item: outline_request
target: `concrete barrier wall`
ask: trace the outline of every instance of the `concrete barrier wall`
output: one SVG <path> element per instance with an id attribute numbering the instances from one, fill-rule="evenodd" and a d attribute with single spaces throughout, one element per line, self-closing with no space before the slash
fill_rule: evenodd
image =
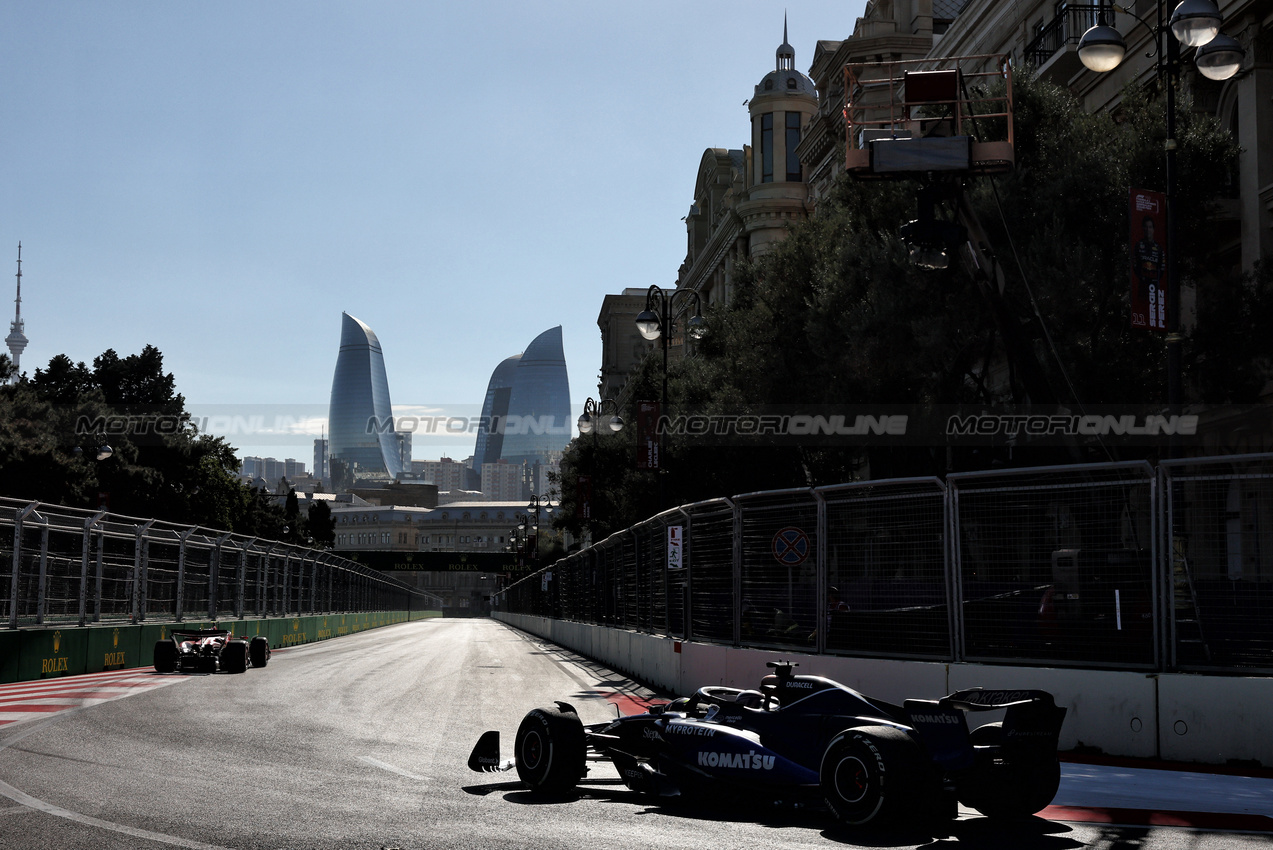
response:
<path id="1" fill-rule="evenodd" d="M 214 627 L 211 621 L 184 621 L 180 623 L 51 627 L 0 632 L 0 684 L 114 670 L 152 666 L 154 643 L 168 638 L 174 629 L 201 629 Z M 408 612 L 402 611 L 243 620 L 220 620 L 214 625 L 232 630 L 236 637 L 250 638 L 259 635 L 266 635 L 275 649 L 327 639 L 402 622 L 438 616 L 440 612 Z"/>
<path id="2" fill-rule="evenodd" d="M 1266 766 L 1273 765 L 1273 684 L 1273 679 L 1248 677 L 1218 677 L 1178 674 L 1161 674 L 1158 679 L 1159 733 L 1160 748 L 1164 758 L 1209 763 L 1222 763 L 1232 759 L 1255 760 Z"/>
<path id="3" fill-rule="evenodd" d="M 1091 748 L 1110 755 L 1217 764 L 1235 760 L 1273 764 L 1273 678 L 1156 674 L 1101 670 L 939 663 L 808 655 L 686 642 L 589 625 L 577 630 L 544 618 L 498 612 L 495 618 L 560 644 L 671 693 L 685 695 L 706 684 L 756 688 L 772 659 L 799 662 L 800 672 L 826 676 L 872 696 L 897 704 L 908 698 L 934 698 L 969 687 L 1044 689 L 1068 709 L 1059 744 L 1061 749 Z M 1002 712 L 986 712 L 969 719 L 975 725 L 1000 719 Z M 557 640 L 553 634 L 575 641 Z"/>

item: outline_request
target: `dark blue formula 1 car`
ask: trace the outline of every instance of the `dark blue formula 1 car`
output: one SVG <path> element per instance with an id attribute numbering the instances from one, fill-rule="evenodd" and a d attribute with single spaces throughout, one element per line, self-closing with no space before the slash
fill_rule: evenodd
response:
<path id="1" fill-rule="evenodd" d="M 528 712 L 517 732 L 513 760 L 501 760 L 498 731 L 483 734 L 467 762 L 473 771 L 515 770 L 532 793 L 548 796 L 569 794 L 587 774 L 587 760 L 611 760 L 627 787 L 658 797 L 690 796 L 725 799 L 757 796 L 779 801 L 820 800 L 846 825 L 887 824 L 902 815 L 953 819 L 959 801 L 993 818 L 1024 818 L 1048 806 L 1057 791 L 1060 772 L 1056 746 L 1065 712 L 1046 691 L 962 690 L 937 700 L 912 699 L 899 706 L 873 699 L 827 678 L 793 674 L 794 663 L 769 662 L 774 673 L 763 678 L 759 691 L 705 686 L 692 695 L 638 714 L 584 727 L 573 707 L 563 702 Z M 1004 719 L 969 730 L 969 714 L 1005 708 Z"/>

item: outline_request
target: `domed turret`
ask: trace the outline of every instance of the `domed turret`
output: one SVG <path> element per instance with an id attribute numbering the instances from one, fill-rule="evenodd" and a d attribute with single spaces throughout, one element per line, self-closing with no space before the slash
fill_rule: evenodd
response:
<path id="1" fill-rule="evenodd" d="M 795 152 L 805 126 L 817 111 L 816 88 L 811 79 L 795 69 L 795 51 L 788 41 L 785 16 L 783 41 L 776 51 L 776 68 L 760 81 L 749 104 L 753 127 L 752 137 L 753 159 L 750 184 L 781 182 L 799 182 L 803 180 L 802 168 Z"/>

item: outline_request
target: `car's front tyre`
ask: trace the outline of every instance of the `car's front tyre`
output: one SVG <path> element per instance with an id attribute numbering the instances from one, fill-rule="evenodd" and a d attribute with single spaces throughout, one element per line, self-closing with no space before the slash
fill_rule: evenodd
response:
<path id="1" fill-rule="evenodd" d="M 560 703 L 558 707 L 537 708 L 527 714 L 519 727 L 515 741 L 515 761 L 519 778 L 534 793 L 547 796 L 557 796 L 569 793 L 585 773 L 586 742 L 582 724 L 574 710 Z"/>

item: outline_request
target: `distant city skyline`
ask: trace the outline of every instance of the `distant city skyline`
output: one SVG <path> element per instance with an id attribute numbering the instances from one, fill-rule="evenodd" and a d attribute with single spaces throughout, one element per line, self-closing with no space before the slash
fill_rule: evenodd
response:
<path id="1" fill-rule="evenodd" d="M 673 286 L 685 253 L 685 223 L 702 154 L 707 147 L 741 148 L 752 136 L 746 102 L 782 38 L 783 9 L 759 0 L 615 6 L 566 0 L 543 7 L 510 2 L 441 5 L 389 0 L 367 8 L 324 0 L 171 4 L 123 0 L 106 5 L 11 0 L 0 5 L 0 61 L 10 119 L 0 153 L 11 165 L 0 178 L 0 252 L 9 293 L 18 242 L 23 243 L 22 317 L 29 342 L 20 360 L 27 375 L 60 354 L 88 363 L 109 348 L 126 357 L 154 344 L 196 418 L 215 423 L 241 456 L 309 457 L 326 415 L 342 309 L 394 341 L 390 367 L 395 415 L 478 417 L 490 371 L 518 342 L 560 323 L 566 360 L 574 371 L 571 419 L 595 392 L 602 347 L 596 319 L 604 295 L 632 287 Z M 788 6 L 789 40 L 807 63 L 819 39 L 846 39 L 866 3 L 808 0 Z M 415 458 L 468 457 L 477 435 L 416 432 Z M 290 421 L 283 432 L 240 427 L 235 416 Z"/>

